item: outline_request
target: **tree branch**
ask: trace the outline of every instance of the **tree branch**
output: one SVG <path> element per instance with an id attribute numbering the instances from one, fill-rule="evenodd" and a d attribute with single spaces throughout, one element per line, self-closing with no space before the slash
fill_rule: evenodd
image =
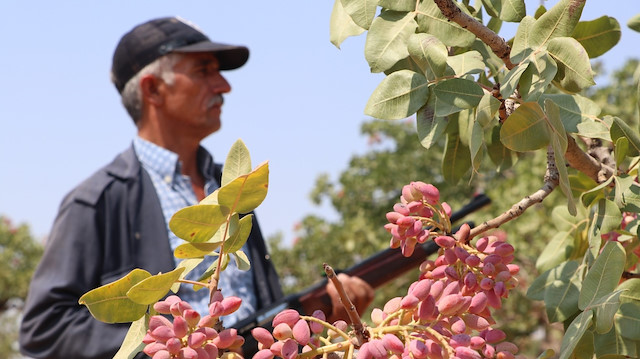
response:
<path id="1" fill-rule="evenodd" d="M 565 155 L 568 164 L 573 168 L 584 173 L 598 183 L 602 183 L 615 174 L 615 170 L 584 152 L 577 144 L 573 136 L 567 135 L 568 145 Z"/>
<path id="2" fill-rule="evenodd" d="M 504 39 L 484 25 L 472 17 L 464 13 L 454 4 L 452 0 L 434 0 L 443 15 L 448 19 L 458 24 L 458 25 L 474 34 L 479 39 L 489 46 L 494 53 L 503 61 L 508 69 L 512 69 L 515 65 L 511 63 L 510 56 L 511 49 Z"/>
<path id="3" fill-rule="evenodd" d="M 503 224 L 522 215 L 528 208 L 535 204 L 542 202 L 559 184 L 559 175 L 555 161 L 555 155 L 550 145 L 547 151 L 547 169 L 544 178 L 544 184 L 540 189 L 513 205 L 510 209 L 499 216 L 493 219 L 486 221 L 472 229 L 469 235 L 469 240 L 474 237 L 491 229 L 497 228 Z"/>

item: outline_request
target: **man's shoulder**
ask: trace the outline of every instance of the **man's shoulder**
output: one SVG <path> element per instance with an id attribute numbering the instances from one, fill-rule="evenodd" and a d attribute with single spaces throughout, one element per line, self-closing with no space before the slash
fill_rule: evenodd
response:
<path id="1" fill-rule="evenodd" d="M 123 184 L 137 177 L 140 169 L 140 165 L 132 148 L 129 148 L 115 157 L 113 161 L 99 169 L 73 189 L 64 199 L 62 206 L 72 202 L 78 202 L 90 206 L 95 206 L 103 195 L 105 191 L 119 188 Z"/>

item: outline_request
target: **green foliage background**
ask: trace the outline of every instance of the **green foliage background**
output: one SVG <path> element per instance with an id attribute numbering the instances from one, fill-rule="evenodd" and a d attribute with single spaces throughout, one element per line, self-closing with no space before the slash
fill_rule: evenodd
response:
<path id="1" fill-rule="evenodd" d="M 25 223 L 15 227 L 8 218 L 0 215 L 0 353 L 8 358 L 18 355 L 16 345 L 18 334 L 19 309 L 27 295 L 29 283 L 34 270 L 42 254 L 43 248 L 33 237 L 30 232 L 29 228 Z"/>
<path id="2" fill-rule="evenodd" d="M 475 173 L 468 182 L 453 183 L 443 180 L 440 145 L 426 151 L 417 139 L 414 120 L 389 121 L 372 119 L 361 126 L 361 134 L 369 140 L 369 150 L 362 155 L 353 156 L 348 167 L 342 171 L 335 182 L 326 174 L 319 175 L 310 196 L 315 204 L 328 201 L 338 214 L 338 219 L 333 221 L 314 215 L 303 216 L 297 227 L 297 236 L 292 244 L 283 243 L 281 236 L 274 236 L 269 239 L 272 256 L 288 293 L 296 292 L 317 281 L 322 275 L 322 263 L 327 262 L 336 268 L 347 268 L 388 246 L 390 236 L 382 226 L 387 223 L 385 215 L 399 199 L 402 185 L 418 180 L 436 185 L 441 191 L 441 198 L 449 202 L 454 210 L 462 205 L 476 192 L 485 192 L 492 200 L 492 204 L 467 219 L 477 222 L 494 217 L 507 210 L 525 194 L 534 192 L 541 185 L 546 159 L 543 152 L 521 154 L 512 168 L 498 172 Z M 535 266 L 537 258 L 557 230 L 553 225 L 552 208 L 567 203 L 561 192 L 556 191 L 542 203 L 530 209 L 516 221 L 510 222 L 499 229 L 516 248 L 514 263 L 521 265 L 520 287 L 512 292 L 499 316 L 500 326 L 528 357 L 540 355 L 541 348 L 553 348 L 558 350 L 563 330 L 558 326 L 548 326 L 543 303 L 525 298 L 526 289 L 539 274 Z M 635 95 L 639 64 L 638 60 L 631 60 L 620 69 L 613 71 L 603 86 L 597 87 L 585 94 L 601 106 L 604 113 L 617 113 L 621 117 L 637 120 Z M 405 294 L 408 285 L 416 279 L 418 273 L 417 268 L 392 283 L 377 290 L 373 307 L 382 307 L 387 299 Z M 494 165 L 484 162 L 486 168 Z"/>

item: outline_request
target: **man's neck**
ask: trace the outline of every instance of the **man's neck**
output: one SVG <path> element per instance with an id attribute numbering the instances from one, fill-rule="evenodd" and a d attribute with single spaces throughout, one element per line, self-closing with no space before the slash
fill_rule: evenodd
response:
<path id="1" fill-rule="evenodd" d="M 161 132 L 145 131 L 141 129 L 138 132 L 138 136 L 143 139 L 178 154 L 178 158 L 181 163 L 181 173 L 192 178 L 192 181 L 197 181 L 202 180 L 202 176 L 199 171 L 197 164 L 197 155 L 199 146 L 199 142 L 187 139 L 183 137 L 173 135 L 165 134 Z"/>

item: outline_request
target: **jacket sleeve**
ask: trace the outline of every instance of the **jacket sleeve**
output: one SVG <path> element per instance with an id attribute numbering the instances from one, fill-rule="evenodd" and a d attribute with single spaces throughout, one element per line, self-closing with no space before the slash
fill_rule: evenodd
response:
<path id="1" fill-rule="evenodd" d="M 103 273 L 105 259 L 104 246 L 104 213 L 100 213 L 100 206 L 94 206 L 71 199 L 63 203 L 46 244 L 46 249 L 42 259 L 37 268 L 31 283 L 21 327 L 19 340 L 22 352 L 28 356 L 36 358 L 111 358 L 120 346 L 128 328 L 128 323 L 114 325 L 103 323 L 93 318 L 85 306 L 78 304 L 78 298 L 89 290 L 117 279 L 127 273 Z"/>

